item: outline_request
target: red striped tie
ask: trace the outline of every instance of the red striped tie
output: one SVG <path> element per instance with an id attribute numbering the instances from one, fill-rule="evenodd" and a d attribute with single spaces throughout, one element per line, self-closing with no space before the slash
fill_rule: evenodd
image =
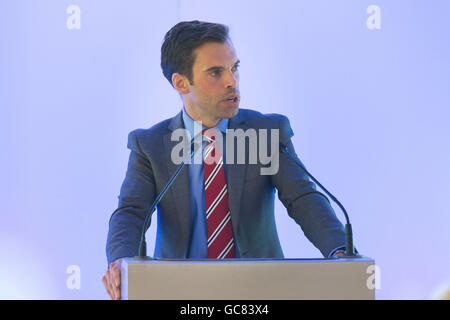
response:
<path id="1" fill-rule="evenodd" d="M 208 258 L 215 259 L 234 258 L 234 247 L 231 217 L 229 208 L 227 188 L 223 163 L 223 159 L 220 148 L 215 140 L 215 134 L 221 134 L 210 129 L 205 129 L 202 133 L 205 138 L 209 142 L 205 150 L 204 159 L 204 182 L 206 206 L 207 237 L 208 241 Z"/>

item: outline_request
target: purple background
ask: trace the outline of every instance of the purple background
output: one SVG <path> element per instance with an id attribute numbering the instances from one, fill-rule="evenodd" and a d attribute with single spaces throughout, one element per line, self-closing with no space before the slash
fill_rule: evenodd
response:
<path id="1" fill-rule="evenodd" d="M 345 206 L 351 217 L 356 245 L 360 252 L 375 259 L 381 270 L 381 288 L 376 291 L 377 299 L 426 299 L 438 286 L 450 279 L 449 229 L 450 157 L 450 47 L 448 38 L 450 5 L 448 1 L 331 1 L 210 1 L 206 0 L 150 1 L 55 1 L 0 1 L 0 195 L 0 299 L 107 299 L 101 280 L 106 268 L 105 246 L 109 217 L 116 206 L 119 189 L 125 173 L 129 153 L 126 142 L 128 132 L 136 128 L 146 128 L 179 112 L 182 102 L 159 70 L 160 48 L 164 34 L 178 21 L 195 19 L 225 23 L 230 26 L 232 38 L 241 62 L 241 107 L 284 114 L 290 118 L 295 134 L 293 142 L 300 157 L 310 170 Z M 287 258 L 321 257 L 320 252 L 311 245 L 281 204 L 276 202 L 276 216 L 280 239 Z M 73 3 L 81 8 L 81 30 L 68 30 L 66 8 Z M 381 30 L 369 30 L 366 25 L 368 6 L 373 4 L 381 8 Z M 81 268 L 81 289 L 68 289 L 66 268 L 75 264 Z M 156 215 L 147 234 L 149 253 L 153 252 L 156 220 Z M 343 216 L 335 206 L 339 218 L 344 222 Z"/>

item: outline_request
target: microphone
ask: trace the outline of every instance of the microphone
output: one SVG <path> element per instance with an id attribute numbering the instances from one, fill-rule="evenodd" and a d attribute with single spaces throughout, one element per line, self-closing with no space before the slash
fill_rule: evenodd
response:
<path id="1" fill-rule="evenodd" d="M 313 177 L 301 163 L 297 158 L 296 158 L 288 151 L 287 146 L 280 142 L 280 150 L 284 153 L 296 163 L 299 167 L 303 169 L 306 174 L 336 203 L 340 208 L 345 215 L 346 223 L 345 227 L 346 249 L 344 258 L 357 258 L 362 257 L 355 253 L 353 242 L 352 226 L 351 226 L 348 214 L 343 206 L 326 188 L 322 186 L 322 184 Z"/>
<path id="2" fill-rule="evenodd" d="M 151 207 L 147 213 L 143 226 L 141 233 L 139 247 L 139 256 L 135 257 L 137 259 L 142 259 L 146 260 L 152 258 L 146 257 L 146 245 L 145 234 L 151 220 L 150 219 L 152 214 L 156 209 L 156 207 L 164 196 L 167 191 L 174 182 L 185 165 L 188 160 L 191 159 L 195 152 L 194 147 L 194 142 L 195 138 L 193 138 L 190 143 L 190 148 L 191 152 L 183 161 L 171 177 L 166 185 L 160 193 L 155 199 Z"/>

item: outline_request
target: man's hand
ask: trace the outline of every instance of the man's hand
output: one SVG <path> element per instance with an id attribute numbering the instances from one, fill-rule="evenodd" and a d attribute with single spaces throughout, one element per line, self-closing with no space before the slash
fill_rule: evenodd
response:
<path id="1" fill-rule="evenodd" d="M 345 251 L 343 250 L 339 250 L 337 251 L 333 254 L 332 258 L 340 258 L 338 257 L 343 256 L 345 255 Z"/>
<path id="2" fill-rule="evenodd" d="M 109 268 L 106 272 L 102 279 L 104 285 L 106 289 L 112 300 L 118 300 L 121 298 L 120 285 L 121 277 L 120 279 L 120 274 L 122 259 L 119 259 L 111 263 Z"/>

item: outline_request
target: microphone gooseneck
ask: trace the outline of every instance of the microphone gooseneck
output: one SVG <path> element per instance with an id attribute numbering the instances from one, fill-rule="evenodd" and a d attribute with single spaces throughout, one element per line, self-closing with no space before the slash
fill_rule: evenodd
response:
<path id="1" fill-rule="evenodd" d="M 330 197 L 333 201 L 337 204 L 344 214 L 346 221 L 345 229 L 346 247 L 345 258 L 352 258 L 361 257 L 355 253 L 353 241 L 353 236 L 352 227 L 350 223 L 349 217 L 344 207 L 317 179 L 315 179 L 301 163 L 300 161 L 289 152 L 286 145 L 280 143 L 280 150 L 295 162 L 299 167 L 303 169 L 306 174 Z"/>
<path id="2" fill-rule="evenodd" d="M 164 196 L 167 191 L 174 182 L 185 165 L 188 160 L 191 159 L 195 151 L 193 147 L 194 145 L 194 139 L 192 139 L 190 143 L 190 148 L 191 152 L 189 154 L 178 167 L 166 185 L 157 197 L 156 197 L 145 218 L 141 233 L 139 247 L 139 252 L 138 259 L 149 259 L 146 255 L 146 246 L 145 233 L 149 226 L 151 216 L 156 209 L 156 207 Z"/>

